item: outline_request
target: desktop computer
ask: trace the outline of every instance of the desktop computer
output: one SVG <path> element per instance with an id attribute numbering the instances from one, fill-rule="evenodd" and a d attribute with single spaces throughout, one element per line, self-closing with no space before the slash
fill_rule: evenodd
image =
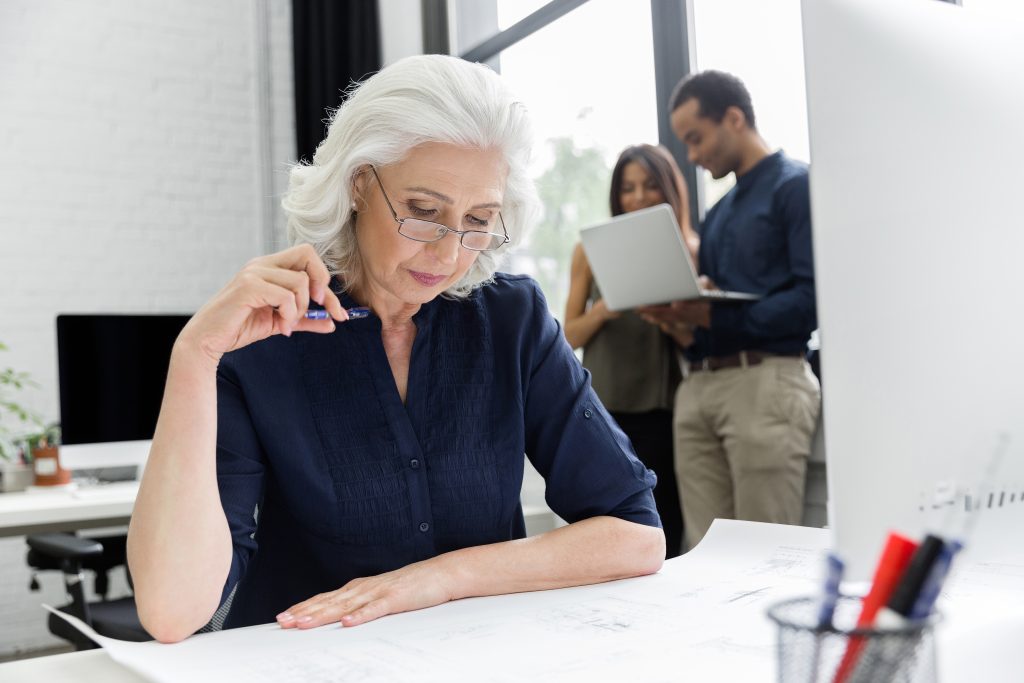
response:
<path id="1" fill-rule="evenodd" d="M 1018 84 L 1024 69 L 1024 43 L 1018 26 L 935 0 L 803 0 L 803 21 L 811 151 L 810 183 L 821 346 L 831 526 L 851 579 L 868 579 L 889 529 L 920 536 L 926 529 L 956 535 L 976 521 L 966 552 L 971 561 L 1020 562 L 1024 555 L 1018 540 L 1024 521 L 1024 317 L 1019 313 L 1024 289 L 1024 231 L 1020 198 L 1021 153 L 1024 149 L 1024 91 Z"/>
<path id="2" fill-rule="evenodd" d="M 159 413 L 171 351 L 175 340 L 190 316 L 154 314 L 143 315 L 78 314 L 57 316 L 57 334 L 59 397 L 62 433 L 61 459 L 63 467 L 73 470 L 104 468 L 101 478 L 133 478 L 138 465 L 145 462 Z"/>

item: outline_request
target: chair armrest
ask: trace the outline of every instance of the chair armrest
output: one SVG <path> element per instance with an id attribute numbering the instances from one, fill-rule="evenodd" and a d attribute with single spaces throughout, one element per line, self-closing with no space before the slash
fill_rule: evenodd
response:
<path id="1" fill-rule="evenodd" d="M 45 533 L 26 536 L 26 541 L 31 550 L 43 555 L 60 559 L 82 559 L 99 556 L 103 553 L 103 546 L 98 542 L 88 539 L 80 538 L 70 534 L 62 533 Z"/>

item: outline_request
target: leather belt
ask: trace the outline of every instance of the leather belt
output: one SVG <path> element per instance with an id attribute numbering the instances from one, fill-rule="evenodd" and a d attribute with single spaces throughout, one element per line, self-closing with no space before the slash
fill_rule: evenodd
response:
<path id="1" fill-rule="evenodd" d="M 736 354 L 721 356 L 711 356 L 698 361 L 688 362 L 688 367 L 691 372 L 704 371 L 715 371 L 720 369 L 740 367 L 749 367 L 758 365 L 770 358 L 802 358 L 804 354 L 776 354 L 757 351 L 742 351 Z"/>

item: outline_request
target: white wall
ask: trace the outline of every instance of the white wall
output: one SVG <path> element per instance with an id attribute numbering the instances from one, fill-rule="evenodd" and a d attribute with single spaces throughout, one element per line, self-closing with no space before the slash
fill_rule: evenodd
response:
<path id="1" fill-rule="evenodd" d="M 44 388 L 28 399 L 49 418 L 57 418 L 54 319 L 56 312 L 173 312 L 194 310 L 246 260 L 262 251 L 271 228 L 263 223 L 265 157 L 278 169 L 293 155 L 290 18 L 288 0 L 271 2 L 270 74 L 259 73 L 264 39 L 257 37 L 257 15 L 264 3 L 253 0 L 88 3 L 7 0 L 0 7 L 0 216 L 0 339 L 11 347 L 3 363 L 30 372 Z M 263 78 L 273 83 L 271 107 L 258 100 Z M 283 173 L 271 176 L 280 185 Z"/>
<path id="2" fill-rule="evenodd" d="M 12 349 L 0 356 L 0 366 L 29 372 L 42 387 L 20 397 L 50 420 L 58 418 L 54 317 L 60 312 L 193 312 L 247 260 L 278 244 L 284 222 L 275 197 L 285 188 L 287 162 L 295 156 L 290 0 L 110 0 L 103 2 L 4 0 L 0 5 L 0 340 Z M 46 635 L 38 597 L 28 594 L 22 538 L 0 540 L 0 656 L 53 643 Z"/>
<path id="3" fill-rule="evenodd" d="M 379 0 L 378 7 L 381 30 L 382 58 L 385 66 L 403 57 L 422 54 L 423 49 L 421 0 Z"/>

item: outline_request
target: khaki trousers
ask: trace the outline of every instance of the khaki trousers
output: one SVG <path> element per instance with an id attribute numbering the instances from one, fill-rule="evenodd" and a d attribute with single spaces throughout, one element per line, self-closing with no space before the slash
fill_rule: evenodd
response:
<path id="1" fill-rule="evenodd" d="M 802 517 L 806 465 L 820 408 L 820 387 L 807 362 L 796 357 L 769 357 L 758 365 L 690 373 L 677 389 L 674 414 L 675 466 L 685 522 L 685 536 L 690 549 L 701 540 L 715 518 L 724 518 L 799 525 Z"/>

